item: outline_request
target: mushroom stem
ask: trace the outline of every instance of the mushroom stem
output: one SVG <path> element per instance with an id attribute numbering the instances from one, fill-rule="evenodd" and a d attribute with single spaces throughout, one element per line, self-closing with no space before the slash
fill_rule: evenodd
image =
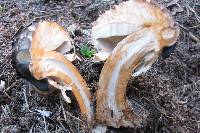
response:
<path id="1" fill-rule="evenodd" d="M 146 116 L 142 116 L 141 114 L 134 114 L 131 105 L 126 96 L 126 89 L 128 81 L 131 76 L 133 71 L 137 71 L 133 75 L 138 75 L 143 72 L 149 69 L 154 62 L 158 57 L 161 51 L 160 45 L 158 40 L 154 32 L 150 28 L 147 28 L 131 34 L 123 40 L 117 44 L 112 53 L 109 57 L 104 66 L 101 73 L 99 83 L 99 90 L 97 90 L 97 107 L 96 111 L 97 111 L 96 117 L 98 121 L 105 122 L 108 126 L 118 127 L 122 126 L 127 127 L 137 127 L 141 126 L 141 125 L 144 120 Z"/>
<path id="2" fill-rule="evenodd" d="M 73 65 L 71 62 L 66 59 L 65 59 L 63 55 L 54 51 L 48 51 L 50 52 L 46 52 L 41 58 L 40 61 L 35 62 L 33 61 L 31 66 L 30 64 L 30 68 L 34 76 L 40 79 L 46 78 L 48 79 L 52 79 L 61 85 L 68 87 L 71 87 L 73 95 L 74 95 L 79 105 L 81 113 L 87 117 L 87 121 L 91 122 L 91 121 L 93 117 L 93 111 L 91 103 L 91 96 L 88 88 L 86 83 L 78 71 Z M 36 73 L 40 72 L 41 75 L 40 76 L 36 75 L 34 75 L 36 71 Z"/>

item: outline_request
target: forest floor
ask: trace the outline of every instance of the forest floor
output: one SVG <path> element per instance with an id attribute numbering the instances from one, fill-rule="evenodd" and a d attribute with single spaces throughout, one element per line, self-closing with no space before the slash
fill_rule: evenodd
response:
<path id="1" fill-rule="evenodd" d="M 96 91 L 97 82 L 100 74 L 103 63 L 96 63 L 89 59 L 86 59 L 79 53 L 81 45 L 88 44 L 93 48 L 90 38 L 92 24 L 100 14 L 109 9 L 114 5 L 123 1 L 121 0 L 62 0 L 52 1 L 45 3 L 41 0 L 0 0 L 0 80 L 5 81 L 5 87 L 0 90 L 0 131 L 3 132 L 64 132 L 70 132 L 74 133 L 81 132 L 88 132 L 92 125 L 88 125 L 79 116 L 76 109 L 65 103 L 61 99 L 59 94 L 53 95 L 46 97 L 39 95 L 35 93 L 30 83 L 18 76 L 11 64 L 12 43 L 14 36 L 20 27 L 24 27 L 35 21 L 45 20 L 54 21 L 60 24 L 66 29 L 71 25 L 78 25 L 78 29 L 75 35 L 71 35 L 75 49 L 83 61 L 72 62 L 79 70 L 89 85 L 92 92 Z M 166 6 L 180 26 L 181 32 L 175 52 L 168 58 L 164 60 L 160 58 L 147 73 L 135 78 L 130 79 L 128 87 L 128 95 L 129 100 L 135 101 L 146 109 L 149 113 L 148 119 L 144 127 L 137 129 L 119 128 L 121 129 L 108 128 L 108 132 L 136 132 L 138 133 L 155 132 L 174 133 L 172 132 L 189 133 L 195 133 L 200 132 L 200 42 L 200 0 L 156 0 L 160 3 Z M 40 111 L 48 111 L 46 115 L 51 114 L 45 118 Z"/>

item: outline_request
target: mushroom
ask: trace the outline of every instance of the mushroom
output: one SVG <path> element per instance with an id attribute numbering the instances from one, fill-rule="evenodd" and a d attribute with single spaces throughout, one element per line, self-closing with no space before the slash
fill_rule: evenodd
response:
<path id="1" fill-rule="evenodd" d="M 95 47 L 100 48 L 100 53 L 107 53 L 109 56 L 101 72 L 98 87 L 97 93 L 97 97 L 96 118 L 99 123 L 103 123 L 109 126 L 112 126 L 117 128 L 121 126 L 126 127 L 140 127 L 146 118 L 146 116 L 139 115 L 133 112 L 132 106 L 126 96 L 126 89 L 128 81 L 132 74 L 132 71 L 134 76 L 137 76 L 144 72 L 146 72 L 162 53 L 164 48 L 173 46 L 177 40 L 179 33 L 179 27 L 177 26 L 167 10 L 156 3 L 149 0 L 129 0 L 118 5 L 101 15 L 94 24 L 92 31 L 92 41 Z"/>
<path id="2" fill-rule="evenodd" d="M 30 35 L 31 45 L 28 43 L 24 45 L 21 43 L 17 43 L 16 46 L 18 50 L 12 55 L 17 59 L 17 64 L 22 64 L 17 68 L 21 70 L 20 73 L 24 74 L 24 71 L 26 71 L 30 74 L 24 76 L 27 78 L 33 77 L 35 84 L 39 86 L 38 83 L 41 83 L 41 81 L 45 80 L 47 85 L 50 85 L 56 89 L 60 90 L 66 102 L 71 102 L 67 96 L 65 92 L 67 90 L 71 90 L 77 101 L 80 108 L 81 113 L 86 117 L 88 122 L 91 122 L 93 118 L 93 110 L 91 102 L 91 98 L 90 91 L 85 81 L 73 64 L 67 59 L 65 57 L 63 54 L 69 51 L 72 47 L 71 43 L 70 38 L 67 32 L 65 32 L 63 28 L 56 23 L 52 22 L 43 21 L 38 24 L 32 35 Z M 24 52 L 20 52 L 22 51 L 18 49 L 23 49 L 24 46 Z M 27 65 L 23 65 L 24 60 L 25 62 L 29 62 L 25 64 Z M 23 68 L 26 66 L 26 69 Z M 41 88 L 37 89 L 40 90 Z"/>
<path id="3" fill-rule="evenodd" d="M 64 52 L 62 50 L 66 51 L 65 49 L 69 50 L 70 48 L 68 47 L 70 43 L 70 41 L 68 33 L 63 30 L 62 27 L 57 24 L 53 22 L 48 22 L 44 21 L 44 22 L 39 23 L 33 35 L 32 44 L 30 49 L 31 59 L 31 63 L 29 66 L 29 68 L 32 74 L 37 80 L 46 79 L 52 80 L 63 86 L 70 88 L 78 103 L 82 114 L 86 116 L 88 121 L 90 122 L 92 120 L 93 116 L 93 111 L 91 103 L 91 97 L 89 89 L 85 81 L 73 64 L 63 56 L 60 52 Z"/>
<path id="4" fill-rule="evenodd" d="M 29 69 L 29 65 L 31 61 L 30 53 L 29 51 L 31 44 L 32 38 L 32 34 L 35 30 L 36 24 L 34 23 L 30 25 L 24 28 L 25 27 L 21 27 L 16 34 L 15 33 L 14 40 L 12 46 L 13 46 L 12 57 L 12 64 L 13 66 L 16 70 L 18 74 L 27 80 L 34 86 L 33 88 L 39 93 L 43 95 L 47 95 L 51 93 L 55 90 L 54 86 L 48 83 L 47 79 L 37 80 L 32 76 L 30 71 Z"/>
<path id="5" fill-rule="evenodd" d="M 37 80 L 32 76 L 30 71 L 29 69 L 29 65 L 31 61 L 30 51 L 29 50 L 31 46 L 32 39 L 32 35 L 36 28 L 37 24 L 38 23 L 34 22 L 26 27 L 21 27 L 15 35 L 14 37 L 13 46 L 12 59 L 12 63 L 14 67 L 20 75 L 26 79 L 32 84 L 34 85 L 34 89 L 39 93 L 43 95 L 47 95 L 51 93 L 56 90 L 55 86 L 49 83 L 47 79 Z M 64 38 L 66 39 L 65 43 L 61 44 L 58 43 L 57 45 L 59 45 L 57 49 L 56 50 L 61 53 L 66 55 L 64 56 L 71 61 L 77 59 L 77 55 L 74 54 L 65 54 L 67 52 L 71 50 L 72 48 L 72 47 L 69 36 L 68 35 Z M 69 33 L 64 33 L 67 34 Z M 56 47 L 58 46 L 53 46 Z M 73 55 L 73 59 L 72 56 L 72 55 Z"/>

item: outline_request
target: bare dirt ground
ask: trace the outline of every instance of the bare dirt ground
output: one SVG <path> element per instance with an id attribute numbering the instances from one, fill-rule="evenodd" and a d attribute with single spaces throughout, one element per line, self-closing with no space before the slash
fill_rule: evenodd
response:
<path id="1" fill-rule="evenodd" d="M 4 89 L 0 90 L 0 132 L 73 132 L 88 132 L 92 125 L 87 125 L 79 116 L 76 109 L 72 105 L 68 105 L 61 100 L 59 94 L 46 97 L 39 95 L 33 91 L 33 87 L 25 80 L 18 76 L 11 64 L 11 58 L 13 37 L 21 26 L 25 26 L 36 20 L 46 20 L 55 21 L 67 29 L 70 25 L 75 24 L 79 25 L 79 28 L 72 37 L 75 50 L 84 61 L 79 62 L 77 61 L 73 62 L 84 76 L 92 92 L 95 93 L 96 86 L 103 63 L 95 63 L 91 60 L 85 59 L 79 52 L 81 46 L 86 43 L 91 45 L 90 38 L 90 30 L 93 22 L 101 13 L 123 0 L 81 0 L 75 0 L 69 1 L 65 0 L 51 1 L 46 3 L 41 0 L 0 0 L 0 79 L 6 82 Z M 162 132 L 167 133 L 171 132 L 190 133 L 195 133 L 200 132 L 200 42 L 200 0 L 159 0 L 158 2 L 164 4 L 171 12 L 176 20 L 180 25 L 181 29 L 181 33 L 177 44 L 177 48 L 170 58 L 163 60 L 161 57 L 148 72 L 139 77 L 130 80 L 128 87 L 128 91 L 127 95 L 131 101 L 137 102 L 150 112 L 146 123 L 142 129 L 129 129 L 123 128 L 117 129 L 109 128 L 109 132 L 135 132 L 139 133 L 154 132 Z M 50 111 L 50 117 L 43 117 L 39 111 L 41 110 Z"/>

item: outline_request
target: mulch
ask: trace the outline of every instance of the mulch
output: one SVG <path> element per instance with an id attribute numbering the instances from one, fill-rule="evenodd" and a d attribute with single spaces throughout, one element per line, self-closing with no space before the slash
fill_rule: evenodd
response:
<path id="1" fill-rule="evenodd" d="M 21 27 L 25 27 L 35 21 L 45 20 L 54 21 L 61 25 L 66 29 L 71 25 L 75 24 L 79 27 L 74 34 L 71 34 L 75 48 L 75 52 L 81 57 L 82 61 L 74 61 L 73 63 L 79 70 L 89 85 L 93 94 L 95 94 L 99 75 L 103 66 L 103 62 L 98 63 L 86 58 L 79 52 L 82 45 L 87 44 L 93 48 L 90 37 L 92 22 L 96 20 L 99 15 L 116 4 L 122 2 L 122 0 L 74 0 L 70 1 L 64 0 L 53 0 L 49 1 L 41 0 L 0 0 L 0 79 L 6 82 L 5 88 L 0 91 L 0 132 L 88 132 L 92 125 L 88 125 L 81 117 L 78 110 L 72 105 L 67 104 L 62 101 L 59 94 L 53 95 L 47 97 L 41 96 L 34 92 L 33 86 L 28 82 L 20 77 L 12 66 L 11 63 L 12 44 L 14 36 Z M 195 132 L 200 132 L 200 42 L 200 5 L 199 0 L 156 0 L 166 6 L 168 10 L 172 13 L 175 19 L 179 24 L 181 29 L 181 33 L 176 45 L 177 45 L 175 52 L 167 59 L 160 58 L 147 73 L 135 78 L 131 78 L 128 85 L 128 91 L 127 96 L 129 100 L 140 105 L 149 112 L 148 120 L 141 129 L 130 129 L 124 128 L 116 129 L 109 127 L 107 132 L 139 132 L 143 133 L 150 132 L 179 132 L 184 133 Z M 50 117 L 44 117 L 38 110 L 50 111 Z"/>

